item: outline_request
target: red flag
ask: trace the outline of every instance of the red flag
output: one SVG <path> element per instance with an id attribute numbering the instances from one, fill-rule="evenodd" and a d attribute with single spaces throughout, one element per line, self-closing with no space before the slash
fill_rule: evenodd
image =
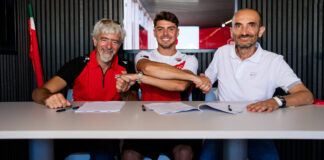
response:
<path id="1" fill-rule="evenodd" d="M 36 32 L 35 25 L 32 12 L 32 7 L 30 3 L 29 6 L 29 10 L 30 16 L 29 23 L 30 41 L 30 50 L 29 57 L 31 58 L 34 70 L 36 77 L 37 87 L 38 87 L 42 86 L 44 82 L 43 77 L 42 67 L 40 58 L 39 53 L 38 43 L 37 38 Z"/>

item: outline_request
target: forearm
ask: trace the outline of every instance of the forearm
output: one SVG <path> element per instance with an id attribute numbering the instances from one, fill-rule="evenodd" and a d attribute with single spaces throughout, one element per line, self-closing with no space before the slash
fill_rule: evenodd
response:
<path id="1" fill-rule="evenodd" d="M 314 100 L 313 97 L 312 93 L 309 91 L 298 91 L 300 92 L 296 92 L 296 93 L 285 96 L 283 96 L 286 100 L 286 106 L 297 106 L 309 104 L 312 104 Z"/>
<path id="2" fill-rule="evenodd" d="M 197 76 L 191 72 L 189 71 L 181 70 L 173 66 L 166 64 L 157 62 L 153 62 L 149 61 L 150 62 L 141 63 L 143 64 L 138 65 L 138 70 L 143 72 L 146 75 L 160 79 L 169 79 L 186 80 L 193 81 L 197 79 Z"/>
<path id="3" fill-rule="evenodd" d="M 37 103 L 41 104 L 45 104 L 45 100 L 52 94 L 48 89 L 41 87 L 34 89 L 32 93 L 32 99 Z"/>
<path id="4" fill-rule="evenodd" d="M 147 75 L 143 75 L 141 83 L 142 83 L 157 87 L 158 88 L 169 91 L 184 91 L 191 83 L 190 81 L 178 80 L 166 80 L 153 77 Z"/>

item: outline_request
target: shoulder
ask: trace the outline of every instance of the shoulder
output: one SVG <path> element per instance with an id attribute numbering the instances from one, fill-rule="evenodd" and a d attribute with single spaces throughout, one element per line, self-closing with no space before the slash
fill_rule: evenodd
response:
<path id="1" fill-rule="evenodd" d="M 83 57 L 79 57 L 72 60 L 63 65 L 63 67 L 61 69 L 67 68 L 74 69 L 82 68 L 83 69 L 89 61 L 91 59 L 87 56 Z"/>
<path id="2" fill-rule="evenodd" d="M 60 77 L 65 80 L 68 84 L 70 84 L 77 78 L 79 74 L 83 71 L 90 59 L 89 57 L 79 57 L 70 61 L 64 65 L 63 66 L 57 73 L 56 75 Z"/>
<path id="3" fill-rule="evenodd" d="M 284 60 L 283 56 L 273 52 L 265 50 L 262 50 L 262 56 L 264 60 L 273 62 L 278 61 L 284 61 Z"/>

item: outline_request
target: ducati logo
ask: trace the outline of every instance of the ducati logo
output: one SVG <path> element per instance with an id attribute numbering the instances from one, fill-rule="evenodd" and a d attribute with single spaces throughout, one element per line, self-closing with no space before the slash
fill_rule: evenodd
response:
<path id="1" fill-rule="evenodd" d="M 179 58 L 174 59 L 178 62 L 179 62 L 183 59 Z"/>

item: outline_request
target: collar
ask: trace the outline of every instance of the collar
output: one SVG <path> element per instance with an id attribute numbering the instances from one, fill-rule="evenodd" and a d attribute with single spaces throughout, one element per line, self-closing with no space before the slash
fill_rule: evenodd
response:
<path id="1" fill-rule="evenodd" d="M 163 55 L 160 53 L 159 53 L 158 49 L 153 50 L 155 53 L 162 57 L 171 58 L 176 56 L 180 54 L 180 51 L 176 50 L 176 53 L 174 55 L 170 56 Z"/>
<path id="2" fill-rule="evenodd" d="M 92 68 L 100 67 L 100 66 L 97 61 L 96 56 L 96 50 L 93 50 L 90 55 L 90 60 L 89 64 L 90 62 L 89 66 Z M 118 54 L 116 53 L 113 59 L 113 61 L 110 68 L 116 68 L 118 65 Z"/>
<path id="3" fill-rule="evenodd" d="M 259 63 L 262 56 L 263 49 L 262 48 L 258 42 L 257 41 L 256 46 L 257 50 L 256 51 L 252 56 L 245 60 L 248 60 L 255 63 Z M 235 49 L 235 43 L 232 47 L 232 48 L 230 56 L 234 59 L 240 59 L 237 55 Z"/>

